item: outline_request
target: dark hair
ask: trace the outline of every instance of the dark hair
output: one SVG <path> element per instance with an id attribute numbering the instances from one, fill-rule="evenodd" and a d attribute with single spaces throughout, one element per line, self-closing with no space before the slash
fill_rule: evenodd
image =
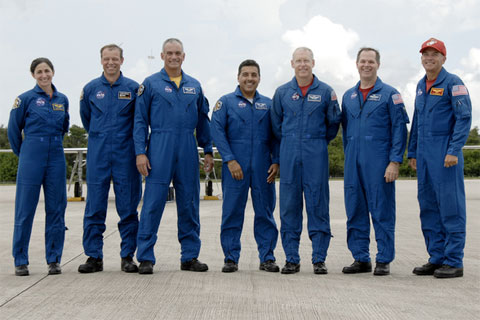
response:
<path id="1" fill-rule="evenodd" d="M 358 63 L 360 54 L 364 51 L 371 51 L 375 52 L 375 58 L 378 64 L 380 64 L 380 55 L 379 51 L 373 48 L 367 47 L 363 47 L 358 51 L 357 56 L 356 63 L 357 61 Z"/>
<path id="2" fill-rule="evenodd" d="M 51 69 L 53 72 L 54 70 L 54 68 L 52 62 L 47 58 L 41 57 L 33 60 L 30 67 L 30 70 L 32 74 L 34 73 L 37 66 L 42 63 L 46 63 Z"/>
<path id="3" fill-rule="evenodd" d="M 114 50 L 116 50 L 115 49 L 120 51 L 120 58 L 123 58 L 123 49 L 119 46 L 115 44 L 110 44 L 103 46 L 100 50 L 101 58 L 102 56 L 102 54 L 105 49 Z"/>
<path id="4" fill-rule="evenodd" d="M 240 75 L 241 71 L 242 68 L 248 66 L 253 66 L 257 68 L 259 76 L 260 76 L 260 69 L 259 65 L 256 61 L 251 59 L 248 59 L 244 61 L 239 65 L 238 71 L 238 75 Z"/>
<path id="5" fill-rule="evenodd" d="M 180 44 L 181 48 L 182 46 L 182 52 L 184 48 L 183 49 L 183 44 L 179 39 L 175 38 L 167 38 L 169 39 L 165 40 L 162 46 L 162 52 L 166 51 L 165 50 L 165 47 L 167 43 L 171 43 L 175 42 L 179 44 Z"/>

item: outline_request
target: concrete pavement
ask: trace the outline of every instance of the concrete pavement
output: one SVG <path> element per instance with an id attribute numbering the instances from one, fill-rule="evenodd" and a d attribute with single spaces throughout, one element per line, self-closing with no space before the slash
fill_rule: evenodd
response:
<path id="1" fill-rule="evenodd" d="M 242 250 L 238 273 L 222 274 L 223 256 L 219 240 L 221 209 L 221 201 L 200 201 L 202 250 L 199 259 L 209 265 L 210 270 L 205 273 L 179 271 L 180 247 L 177 240 L 176 203 L 167 203 L 158 235 L 156 249 L 157 262 L 153 275 L 126 274 L 120 271 L 120 242 L 113 193 L 110 194 L 104 250 L 104 271 L 93 274 L 81 274 L 77 272 L 78 265 L 85 261 L 81 243 L 84 202 L 69 202 L 66 214 L 67 233 L 62 264 L 63 275 L 48 276 L 44 248 L 44 224 L 45 220 L 43 195 L 39 203 L 30 244 L 30 277 L 15 277 L 11 247 L 13 226 L 15 186 L 0 186 L 0 253 L 3 258 L 0 262 L 0 319 L 479 319 L 480 308 L 480 180 L 467 180 L 467 245 L 465 251 L 465 274 L 463 278 L 439 280 L 429 276 L 421 277 L 412 274 L 413 267 L 426 263 L 427 257 L 424 241 L 421 233 L 416 196 L 416 180 L 397 181 L 396 260 L 391 264 L 391 276 L 375 277 L 371 274 L 345 275 L 340 270 L 353 261 L 346 245 L 345 212 L 343 202 L 343 181 L 330 181 L 331 201 L 331 224 L 333 235 L 327 258 L 328 275 L 313 275 L 311 261 L 311 244 L 306 231 L 306 216 L 300 247 L 302 261 L 301 272 L 290 276 L 259 271 L 256 246 L 253 235 L 253 212 L 251 201 L 248 202 L 242 241 Z M 279 238 L 276 252 L 277 262 L 282 266 L 285 259 Z M 376 249 L 373 231 L 371 249 L 373 260 Z M 279 226 L 278 204 L 275 215 Z"/>

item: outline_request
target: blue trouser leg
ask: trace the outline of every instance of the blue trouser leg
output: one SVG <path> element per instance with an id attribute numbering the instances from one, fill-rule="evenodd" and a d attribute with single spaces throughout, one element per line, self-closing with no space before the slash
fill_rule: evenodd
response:
<path id="1" fill-rule="evenodd" d="M 145 188 L 143 204 L 140 217 L 137 238 L 137 259 L 139 262 L 146 261 L 150 261 L 155 264 L 154 246 L 157 240 L 157 233 L 163 213 L 168 194 L 169 183 L 153 183 L 148 181 L 147 179 Z"/>
<path id="2" fill-rule="evenodd" d="M 394 181 L 390 183 L 385 183 L 374 186 L 372 186 L 371 202 L 372 204 L 371 211 L 373 226 L 375 230 L 375 236 L 377 244 L 377 249 L 376 262 L 383 263 L 388 263 L 392 262 L 395 256 L 395 186 Z"/>
<path id="3" fill-rule="evenodd" d="M 121 250 L 120 254 L 122 258 L 129 257 L 133 257 L 137 246 L 138 218 L 137 207 L 141 197 L 141 179 L 139 175 L 135 174 L 134 179 L 126 180 L 114 178 L 113 188 L 114 187 L 116 206 L 120 220 L 118 223 L 118 227 L 121 239 Z"/>
<path id="4" fill-rule="evenodd" d="M 60 264 L 63 250 L 65 235 L 65 211 L 67 203 L 66 190 L 66 171 L 65 160 L 62 146 L 59 144 L 55 150 L 51 150 L 49 162 L 44 179 L 44 183 L 45 209 L 46 213 L 45 234 L 45 241 L 46 257 L 47 263 L 58 262 Z"/>
<path id="5" fill-rule="evenodd" d="M 266 182 L 257 181 L 256 177 L 252 177 L 252 181 L 258 182 L 253 184 L 251 191 L 253 205 L 255 213 L 254 222 L 254 235 L 256 240 L 259 253 L 259 258 L 262 263 L 269 260 L 275 261 L 274 250 L 275 249 L 278 237 L 278 232 L 275 220 L 273 214 L 276 199 L 275 194 L 275 183 L 269 184 Z"/>
<path id="6" fill-rule="evenodd" d="M 222 213 L 221 233 L 220 235 L 222 248 L 225 256 L 224 261 L 231 260 L 238 263 L 241 249 L 241 244 L 240 240 L 244 221 L 245 208 L 248 196 L 249 182 L 250 178 L 246 176 L 244 171 L 244 180 L 234 180 L 228 170 L 228 166 L 224 165 L 222 177 L 223 196 Z"/>
<path id="7" fill-rule="evenodd" d="M 280 212 L 281 226 L 280 230 L 282 241 L 282 245 L 285 252 L 287 262 L 296 263 L 300 263 L 299 248 L 300 239 L 303 225 L 302 226 L 303 215 L 302 217 L 303 205 L 301 174 L 293 174 L 293 181 L 284 182 L 280 181 Z"/>
<path id="8" fill-rule="evenodd" d="M 33 222 L 34 217 L 39 198 L 40 190 L 40 185 L 36 185 L 24 184 L 18 181 L 16 187 L 15 210 L 15 217 L 13 239 L 12 254 L 14 258 L 15 266 L 29 264 L 28 251 Z"/>
<path id="9" fill-rule="evenodd" d="M 110 178 L 97 182 L 89 182 L 87 188 L 88 188 L 87 201 L 85 209 L 84 220 L 83 246 L 86 255 L 95 258 L 103 258 L 103 234 L 107 228 L 105 224 L 108 201 L 108 196 L 110 185 Z"/>
<path id="10" fill-rule="evenodd" d="M 190 155 L 184 154 L 179 156 L 179 160 L 175 172 L 173 180 L 173 184 L 175 188 L 178 219 L 177 225 L 178 227 L 178 239 L 181 245 L 181 262 L 185 262 L 195 258 L 198 258 L 201 246 L 200 235 L 199 204 L 199 191 L 200 193 L 198 163 L 191 160 L 198 156 L 197 152 L 195 148 L 195 153 Z"/>
<path id="11" fill-rule="evenodd" d="M 346 176 L 345 181 L 344 191 L 347 220 L 347 244 L 349 249 L 352 253 L 353 258 L 357 261 L 366 262 L 370 262 L 369 246 L 370 242 L 370 221 L 366 195 L 364 190 L 362 187 L 358 178 L 350 179 L 353 183 L 347 183 L 347 178 Z"/>
<path id="12" fill-rule="evenodd" d="M 323 262 L 326 260 L 327 251 L 329 246 L 331 236 L 329 219 L 328 204 L 329 195 L 328 190 L 325 190 L 325 186 L 319 185 L 314 186 L 308 185 L 304 185 L 304 189 L 306 208 L 308 220 L 307 226 L 310 240 L 312 241 L 312 263 Z"/>
<path id="13" fill-rule="evenodd" d="M 463 171 L 463 156 L 458 156 L 458 165 L 447 168 L 441 168 L 441 172 L 437 174 L 445 177 L 442 182 L 436 183 L 435 189 L 438 194 L 439 209 L 441 217 L 441 221 L 445 231 L 445 236 L 444 255 L 445 259 L 443 263 L 455 267 L 463 267 L 463 262 L 466 232 L 466 201 L 464 188 Z"/>
<path id="14" fill-rule="evenodd" d="M 304 141 L 304 151 L 302 159 L 303 163 L 301 170 L 306 209 L 308 220 L 307 224 L 309 236 L 312 242 L 312 263 L 323 262 L 326 260 L 327 252 L 331 237 L 329 210 L 329 190 L 328 179 L 329 175 L 328 156 L 328 152 L 326 140 L 322 139 L 312 139 L 312 141 L 308 140 Z M 310 154 L 315 148 L 315 158 Z"/>

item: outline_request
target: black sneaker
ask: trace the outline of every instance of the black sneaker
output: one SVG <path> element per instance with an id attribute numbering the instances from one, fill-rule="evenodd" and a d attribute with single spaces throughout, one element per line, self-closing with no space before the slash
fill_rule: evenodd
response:
<path id="1" fill-rule="evenodd" d="M 55 275 L 60 274 L 62 273 L 60 265 L 58 262 L 53 262 L 48 265 L 48 274 L 51 275 Z"/>
<path id="2" fill-rule="evenodd" d="M 297 264 L 289 262 L 286 262 L 285 266 L 282 268 L 281 273 L 284 274 L 291 274 L 296 273 L 300 271 L 300 265 L 299 263 Z"/>
<path id="3" fill-rule="evenodd" d="M 420 267 L 415 267 L 412 272 L 417 275 L 434 275 L 435 270 L 440 268 L 443 266 L 439 264 L 433 264 L 429 262 Z"/>
<path id="4" fill-rule="evenodd" d="M 269 272 L 279 272 L 280 270 L 278 265 L 272 260 L 268 260 L 260 264 L 259 269 L 260 270 L 261 270 Z"/>
<path id="5" fill-rule="evenodd" d="M 28 265 L 20 265 L 15 267 L 15 275 L 18 276 L 28 276 L 29 274 Z"/>
<path id="6" fill-rule="evenodd" d="M 377 262 L 374 270 L 373 274 L 378 276 L 389 275 L 390 273 L 390 268 L 389 263 L 383 263 Z"/>
<path id="7" fill-rule="evenodd" d="M 181 270 L 187 271 L 204 272 L 208 270 L 208 268 L 207 264 L 201 262 L 196 258 L 193 259 L 185 262 L 182 262 L 181 265 Z"/>
<path id="8" fill-rule="evenodd" d="M 101 258 L 97 258 L 89 257 L 86 262 L 85 264 L 81 264 L 78 269 L 78 272 L 83 273 L 91 273 L 101 271 L 103 271 L 103 261 Z"/>
<path id="9" fill-rule="evenodd" d="M 222 272 L 227 273 L 235 272 L 238 271 L 238 264 L 231 260 L 227 260 L 224 265 L 222 269 Z"/>
<path id="10" fill-rule="evenodd" d="M 139 266 L 138 269 L 138 273 L 141 274 L 153 274 L 153 262 L 149 261 L 142 261 Z"/>
<path id="11" fill-rule="evenodd" d="M 318 262 L 314 264 L 313 265 L 314 274 L 327 274 L 328 272 L 328 270 L 324 262 Z"/>
<path id="12" fill-rule="evenodd" d="M 134 273 L 138 272 L 138 268 L 134 261 L 133 261 L 132 257 L 128 256 L 126 257 L 121 259 L 121 270 L 127 273 Z"/>
<path id="13" fill-rule="evenodd" d="M 362 273 L 371 272 L 372 270 L 372 266 L 371 262 L 367 262 L 355 261 L 349 266 L 347 266 L 343 268 L 342 272 L 346 274 L 351 274 Z"/>
<path id="14" fill-rule="evenodd" d="M 448 278 L 463 277 L 463 268 L 457 268 L 447 265 L 443 265 L 442 267 L 435 270 L 433 275 L 437 278 Z"/>

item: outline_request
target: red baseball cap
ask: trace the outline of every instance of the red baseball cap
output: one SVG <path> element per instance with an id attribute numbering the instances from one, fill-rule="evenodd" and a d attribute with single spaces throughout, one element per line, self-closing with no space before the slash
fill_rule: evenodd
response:
<path id="1" fill-rule="evenodd" d="M 446 48 L 444 42 L 434 38 L 430 38 L 430 39 L 424 42 L 421 47 L 420 52 L 421 53 L 428 48 L 432 48 L 443 54 L 445 57 L 446 55 Z"/>

